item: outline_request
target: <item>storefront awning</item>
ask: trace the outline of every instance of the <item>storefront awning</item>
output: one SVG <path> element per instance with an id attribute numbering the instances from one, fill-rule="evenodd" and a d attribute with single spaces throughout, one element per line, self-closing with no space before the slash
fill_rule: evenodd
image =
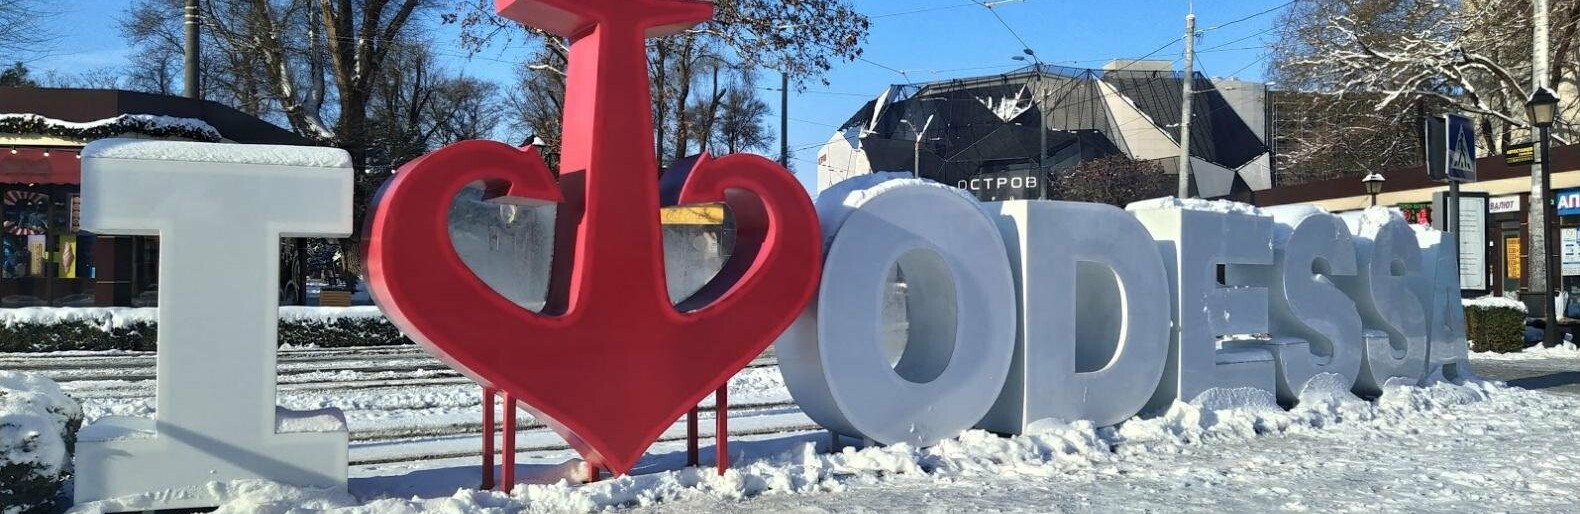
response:
<path id="1" fill-rule="evenodd" d="M 81 175 L 81 162 L 76 151 L 51 150 L 35 148 L 0 149 L 0 183 L 9 184 L 79 184 Z"/>

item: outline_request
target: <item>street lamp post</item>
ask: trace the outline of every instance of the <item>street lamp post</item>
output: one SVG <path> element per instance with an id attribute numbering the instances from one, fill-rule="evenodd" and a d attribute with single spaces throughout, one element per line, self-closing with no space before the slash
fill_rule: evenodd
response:
<path id="1" fill-rule="evenodd" d="M 1046 182 L 1050 180 L 1044 165 L 1047 155 L 1047 128 L 1046 124 L 1047 118 L 1044 108 L 1048 95 L 1042 83 L 1043 69 L 1043 64 L 1031 48 L 1023 48 L 1023 56 L 1013 56 L 1012 60 L 1023 61 L 1031 61 L 1034 65 L 1034 72 L 1037 78 L 1037 87 L 1041 92 L 1041 100 L 1034 104 L 1037 110 L 1039 121 L 1039 153 L 1036 164 L 1041 181 Z M 1041 198 L 1046 199 L 1046 187 Z"/>
<path id="2" fill-rule="evenodd" d="M 1526 104 L 1528 119 L 1538 130 L 1538 154 L 1533 165 L 1533 173 L 1539 180 L 1540 204 L 1540 235 L 1543 244 L 1534 245 L 1530 258 L 1534 269 L 1540 269 L 1544 272 L 1538 285 L 1542 296 L 1545 326 L 1543 342 L 1546 347 L 1556 346 L 1559 341 L 1557 326 L 1557 311 L 1559 307 L 1555 305 L 1555 290 L 1561 286 L 1561 270 L 1554 247 L 1557 240 L 1555 233 L 1556 217 L 1549 166 L 1550 156 L 1550 128 L 1555 120 L 1559 99 L 1549 88 L 1541 87 L 1534 91 Z M 1541 266 L 1536 266 L 1538 258 Z"/>
<path id="3" fill-rule="evenodd" d="M 914 142 L 913 155 L 913 177 L 920 178 L 920 149 L 926 133 L 930 126 L 934 120 L 934 115 L 929 115 L 922 127 L 918 131 Z M 901 122 L 916 129 L 915 125 L 908 120 L 901 120 Z"/>
<path id="4" fill-rule="evenodd" d="M 1362 182 L 1366 192 L 1370 197 L 1370 206 L 1373 207 L 1377 206 L 1377 200 L 1378 196 L 1382 191 L 1386 181 L 1385 177 L 1379 173 L 1373 172 L 1364 177 Z"/>

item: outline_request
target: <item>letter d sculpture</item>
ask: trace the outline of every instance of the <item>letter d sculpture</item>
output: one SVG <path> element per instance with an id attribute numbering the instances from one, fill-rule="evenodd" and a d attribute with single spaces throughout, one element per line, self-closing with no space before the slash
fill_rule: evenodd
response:
<path id="1" fill-rule="evenodd" d="M 675 306 L 667 294 L 659 216 L 661 204 L 644 38 L 678 32 L 712 17 L 712 3 L 683 0 L 497 0 L 500 15 L 572 39 L 565 102 L 561 172 L 557 182 L 536 151 L 483 140 L 451 145 L 404 166 L 386 186 L 368 223 L 367 269 L 373 297 L 397 326 L 428 349 L 485 386 L 502 390 L 564 438 L 592 464 L 625 474 L 671 424 L 755 358 L 789 326 L 814 295 L 820 269 L 820 236 L 817 216 L 800 183 L 784 167 L 752 154 L 687 159 L 667 173 L 680 187 L 673 204 L 726 203 L 737 230 L 733 255 L 721 273 L 694 296 Z M 547 306 L 541 314 L 522 309 L 494 291 L 467 268 L 450 243 L 446 218 L 453 196 L 466 185 L 482 181 L 488 200 L 522 204 L 558 202 L 555 259 Z"/>

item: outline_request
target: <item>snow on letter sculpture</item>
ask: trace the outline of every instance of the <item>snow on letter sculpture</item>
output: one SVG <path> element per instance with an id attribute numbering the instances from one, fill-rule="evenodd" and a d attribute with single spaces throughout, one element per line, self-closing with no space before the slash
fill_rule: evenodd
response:
<path id="1" fill-rule="evenodd" d="M 393 324 L 473 379 L 507 392 L 596 465 L 624 474 L 672 422 L 744 367 L 792 323 L 814 293 L 818 272 L 818 219 L 801 185 L 786 169 L 758 156 L 742 155 L 688 160 L 669 171 L 682 186 L 671 199 L 680 203 L 726 202 L 735 220 L 736 243 L 726 268 L 697 294 L 677 306 L 668 298 L 658 217 L 661 199 L 652 140 L 651 104 L 644 37 L 673 33 L 710 18 L 712 4 L 687 0 L 497 0 L 500 15 L 572 39 L 566 89 L 561 170 L 557 183 L 536 152 L 487 141 L 460 142 L 408 164 L 387 184 L 371 217 L 367 261 L 372 294 Z M 473 181 L 485 182 L 491 201 L 559 202 L 553 278 L 544 314 L 524 310 L 489 287 L 466 267 L 450 244 L 446 216 L 454 194 Z"/>
<path id="2" fill-rule="evenodd" d="M 1272 351 L 1277 368 L 1277 398 L 1285 405 L 1294 404 L 1309 381 L 1322 373 L 1335 375 L 1346 389 L 1354 384 L 1362 363 L 1362 325 L 1353 301 L 1333 284 L 1334 277 L 1351 277 L 1357 274 L 1356 248 L 1352 237 L 1342 219 L 1314 208 L 1268 208 L 1276 223 L 1279 235 L 1274 241 L 1275 261 L 1272 266 L 1248 265 L 1229 265 L 1226 274 L 1234 282 L 1266 287 L 1269 291 L 1270 340 L 1266 346 Z"/>
<path id="3" fill-rule="evenodd" d="M 1244 207 L 1226 202 L 1175 201 L 1136 205 L 1129 207 L 1158 243 L 1171 279 L 1175 332 L 1163 378 L 1147 409 L 1153 411 L 1165 410 L 1175 401 L 1190 402 L 1208 389 L 1247 387 L 1276 392 L 1276 374 L 1271 353 L 1264 348 L 1250 346 L 1217 348 L 1216 337 L 1268 332 L 1268 296 L 1266 288 L 1232 284 L 1222 288 L 1216 279 L 1219 264 L 1273 264 L 1271 219 L 1258 213 L 1235 212 L 1229 207 Z"/>
<path id="4" fill-rule="evenodd" d="M 831 235 L 818 299 L 775 346 L 787 387 L 807 415 L 832 431 L 885 444 L 904 443 L 926 446 L 954 436 L 977 423 L 999 393 L 1012 356 L 1015 303 L 1005 247 L 993 223 L 975 201 L 950 188 L 915 180 L 891 181 L 837 206 L 857 183 L 824 192 L 819 205 Z M 886 354 L 879 340 L 882 299 L 895 265 L 912 293 L 908 298 L 909 339 L 898 357 Z"/>
<path id="5" fill-rule="evenodd" d="M 79 503 L 166 490 L 183 490 L 178 493 L 154 495 L 143 507 L 154 509 L 217 507 L 204 485 L 214 480 L 265 479 L 303 487 L 346 489 L 347 433 L 339 410 L 299 413 L 277 409 L 275 383 L 278 321 L 277 288 L 280 237 L 343 237 L 351 233 L 352 172 L 345 152 L 329 149 L 101 139 L 83 150 L 82 227 L 97 234 L 159 236 L 161 244 L 157 370 L 157 409 L 154 418 L 104 417 L 79 433 L 74 499 Z"/>
<path id="6" fill-rule="evenodd" d="M 1413 231 L 1399 214 L 1374 207 L 1358 217 L 1345 218 L 1357 242 L 1359 273 L 1353 277 L 1336 277 L 1334 282 L 1355 301 L 1365 329 L 1383 332 L 1387 337 L 1366 338 L 1363 345 L 1365 356 L 1354 390 L 1358 393 L 1373 395 L 1381 393 L 1383 385 L 1391 379 L 1401 379 L 1413 385 L 1425 378 L 1428 336 L 1426 314 L 1421 302 L 1411 287 L 1409 275 L 1422 273 L 1421 252 Z"/>
<path id="7" fill-rule="evenodd" d="M 1154 241 L 1140 222 L 1124 211 L 1108 205 L 1066 202 L 1016 201 L 987 204 L 995 212 L 1009 254 L 1016 280 L 1020 320 L 1015 359 L 1001 397 L 980 426 L 1001 433 L 1021 433 L 1030 422 L 1049 417 L 1069 420 L 1086 419 L 1099 426 L 1114 425 L 1135 415 L 1144 407 L 1160 380 L 1170 343 L 1169 298 L 1157 293 L 1169 289 L 1168 278 Z"/>
<path id="8" fill-rule="evenodd" d="M 1476 377 L 1468 362 L 1468 346 L 1463 304 L 1460 300 L 1459 270 L 1456 239 L 1452 233 L 1433 230 L 1421 230 L 1416 233 L 1423 259 L 1423 273 L 1413 275 L 1412 286 L 1425 309 L 1430 344 L 1428 350 L 1426 377 L 1452 381 L 1460 381 Z"/>

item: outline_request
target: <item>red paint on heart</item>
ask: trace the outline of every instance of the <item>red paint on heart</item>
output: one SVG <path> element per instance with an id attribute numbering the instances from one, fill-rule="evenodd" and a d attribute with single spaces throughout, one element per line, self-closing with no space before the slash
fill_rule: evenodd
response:
<path id="1" fill-rule="evenodd" d="M 736 224 L 736 247 L 724 270 L 698 294 L 676 307 L 668 300 L 659 218 L 660 198 L 653 139 L 644 37 L 691 25 L 711 17 L 711 4 L 680 0 L 498 0 L 501 15 L 573 38 L 566 95 L 561 174 L 556 182 L 536 151 L 488 141 L 462 141 L 403 166 L 381 192 L 369 222 L 366 262 L 371 293 L 392 322 L 418 342 L 478 382 L 508 392 L 591 461 L 625 474 L 672 423 L 749 363 L 792 323 L 814 294 L 820 270 L 820 234 L 816 214 L 798 180 L 780 165 L 756 156 L 699 157 L 691 166 L 669 172 L 685 174 L 678 203 L 726 203 Z M 548 306 L 542 314 L 526 311 L 495 292 L 467 268 L 450 243 L 447 216 L 455 192 L 473 182 L 484 181 L 492 201 L 559 202 L 554 271 Z"/>

